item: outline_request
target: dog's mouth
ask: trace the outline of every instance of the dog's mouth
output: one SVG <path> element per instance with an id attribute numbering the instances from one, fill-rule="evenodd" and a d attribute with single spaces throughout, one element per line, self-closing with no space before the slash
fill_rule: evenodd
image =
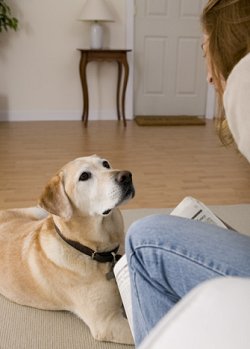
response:
<path id="1" fill-rule="evenodd" d="M 121 197 L 120 198 L 115 206 L 117 207 L 118 206 L 127 201 L 131 199 L 135 196 L 135 190 L 133 184 L 131 183 L 130 185 L 124 186 L 123 185 Z"/>
<path id="2" fill-rule="evenodd" d="M 113 209 L 109 209 L 105 211 L 101 214 L 104 215 L 108 215 L 112 210 Z"/>
<path id="3" fill-rule="evenodd" d="M 117 203 L 116 203 L 114 207 L 116 207 L 127 201 L 131 199 L 135 196 L 135 190 L 133 184 L 129 184 L 131 185 L 125 186 L 127 187 L 123 186 L 121 196 Z M 111 208 L 106 210 L 101 214 L 105 216 L 110 214 L 113 208 Z"/>

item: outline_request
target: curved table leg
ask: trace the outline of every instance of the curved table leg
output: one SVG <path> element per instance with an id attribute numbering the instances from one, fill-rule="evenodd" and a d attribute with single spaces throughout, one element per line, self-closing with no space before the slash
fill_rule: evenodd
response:
<path id="1" fill-rule="evenodd" d="M 125 60 L 123 61 L 124 71 L 124 77 L 122 93 L 122 115 L 124 126 L 126 126 L 125 109 L 125 102 L 126 90 L 128 81 L 129 71 L 129 66 L 127 60 Z"/>
<path id="2" fill-rule="evenodd" d="M 117 89 L 117 96 L 116 100 L 117 110 L 117 117 L 119 121 L 121 119 L 120 106 L 120 95 L 121 85 L 122 69 L 122 65 L 120 61 L 117 61 L 118 67 L 118 72 Z"/>
<path id="3" fill-rule="evenodd" d="M 82 54 L 80 62 L 80 68 L 79 66 L 81 80 L 83 93 L 83 108 L 82 121 L 84 122 L 84 126 L 87 127 L 88 121 L 89 105 L 89 101 L 88 90 L 86 74 L 87 60 L 87 56 L 84 54 Z"/>

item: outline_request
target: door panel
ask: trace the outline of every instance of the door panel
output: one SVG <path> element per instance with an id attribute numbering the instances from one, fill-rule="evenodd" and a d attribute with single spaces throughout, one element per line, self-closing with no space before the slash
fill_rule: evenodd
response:
<path id="1" fill-rule="evenodd" d="M 199 46 L 200 40 L 196 38 L 179 38 L 178 41 L 176 73 L 176 95 L 180 96 L 188 94 L 194 96 L 197 90 L 197 70 L 199 53 L 200 45 Z"/>
<path id="2" fill-rule="evenodd" d="M 164 74 L 161 72 L 165 72 L 166 62 L 167 40 L 166 38 L 152 37 L 146 37 L 145 40 L 145 60 L 144 65 L 147 73 L 145 75 L 144 94 L 164 94 Z M 150 69 L 155 66 L 159 69 Z"/>

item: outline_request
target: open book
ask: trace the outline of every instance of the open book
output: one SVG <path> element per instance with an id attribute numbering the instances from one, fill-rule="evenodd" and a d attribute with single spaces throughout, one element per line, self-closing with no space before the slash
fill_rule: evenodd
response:
<path id="1" fill-rule="evenodd" d="M 223 228 L 232 228 L 229 226 L 215 215 L 210 209 L 201 202 L 194 198 L 190 197 L 185 197 L 178 205 L 170 214 L 173 215 L 200 221 L 216 225 Z M 130 285 L 130 279 L 126 256 L 124 255 L 116 264 L 114 268 L 114 272 L 117 283 L 121 296 L 121 297 L 127 317 L 132 332 L 133 334 L 132 311 L 132 307 Z"/>

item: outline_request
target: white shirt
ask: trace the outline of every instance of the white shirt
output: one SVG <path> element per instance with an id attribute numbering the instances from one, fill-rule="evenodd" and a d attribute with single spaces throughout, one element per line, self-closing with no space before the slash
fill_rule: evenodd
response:
<path id="1" fill-rule="evenodd" d="M 227 80 L 226 86 L 223 98 L 227 121 L 231 132 L 237 145 L 239 150 L 247 159 L 250 163 L 250 53 L 238 62 L 238 63 L 233 69 L 229 76 Z"/>

